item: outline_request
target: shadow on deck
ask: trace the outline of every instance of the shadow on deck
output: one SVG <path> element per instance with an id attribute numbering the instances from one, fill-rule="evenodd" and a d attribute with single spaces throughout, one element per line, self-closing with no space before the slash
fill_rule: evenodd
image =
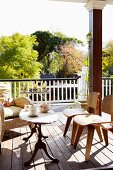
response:
<path id="1" fill-rule="evenodd" d="M 52 124 L 48 125 L 44 125 L 42 128 L 44 135 L 48 135 L 48 137 L 45 142 L 47 143 L 47 146 L 49 151 L 54 157 L 59 159 L 59 163 L 57 164 L 50 161 L 43 151 L 44 150 L 39 150 L 34 160 L 29 167 L 24 167 L 24 162 L 29 159 L 34 148 L 35 143 L 38 137 L 34 134 L 30 139 L 28 142 L 24 142 L 22 139 L 28 135 L 29 135 L 30 130 L 28 126 L 15 129 L 12 130 L 6 133 L 4 137 L 4 141 L 2 143 L 2 153 L 0 156 L 0 170 L 24 170 L 28 169 L 35 170 L 69 170 L 90 169 L 95 169 L 95 168 L 99 170 L 104 168 L 105 169 L 113 169 L 113 136 L 110 132 L 109 135 L 109 144 L 106 148 L 104 142 L 101 142 L 101 144 L 95 131 L 95 134 L 91 151 L 90 161 L 86 162 L 85 163 L 85 158 L 84 153 L 85 155 L 86 135 L 87 129 L 85 129 L 78 144 L 76 149 L 73 148 L 70 142 L 72 125 L 69 129 L 69 130 L 65 138 L 63 135 L 66 119 L 62 112 L 64 109 L 68 107 L 68 105 L 62 105 L 64 104 L 60 105 L 54 105 L 53 108 L 54 111 L 58 113 L 59 119 L 58 121 Z"/>

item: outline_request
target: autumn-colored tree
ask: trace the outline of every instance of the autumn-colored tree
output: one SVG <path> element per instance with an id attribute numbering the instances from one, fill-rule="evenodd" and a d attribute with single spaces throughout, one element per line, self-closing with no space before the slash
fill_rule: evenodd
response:
<path id="1" fill-rule="evenodd" d="M 84 63 L 84 54 L 79 50 L 71 43 L 66 43 L 60 47 L 60 52 L 62 63 L 62 68 L 60 72 L 62 72 L 62 76 L 65 77 L 67 77 L 73 75 L 73 73 L 76 73 L 81 70 L 82 67 Z"/>

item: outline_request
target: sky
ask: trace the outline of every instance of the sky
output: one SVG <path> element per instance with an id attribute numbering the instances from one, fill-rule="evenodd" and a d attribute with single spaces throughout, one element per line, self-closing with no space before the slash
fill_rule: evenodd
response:
<path id="1" fill-rule="evenodd" d="M 76 3 L 72 2 L 63 2 L 44 0 L 0 0 L 0 37 L 6 35 L 11 35 L 14 33 L 18 32 L 22 34 L 29 34 L 34 33 L 34 32 L 39 30 L 44 31 L 57 32 L 61 32 L 67 36 L 71 37 L 75 37 L 83 41 L 84 43 L 86 40 L 86 36 L 89 31 L 89 13 L 85 7 L 84 6 L 85 4 Z M 113 17 L 113 5 L 107 5 L 103 10 L 103 42 L 113 39 L 113 22 L 111 18 L 112 15 Z"/>

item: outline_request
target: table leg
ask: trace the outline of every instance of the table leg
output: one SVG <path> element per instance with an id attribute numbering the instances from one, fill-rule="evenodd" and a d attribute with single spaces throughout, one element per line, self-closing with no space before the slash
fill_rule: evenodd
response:
<path id="1" fill-rule="evenodd" d="M 25 141 L 27 141 L 35 132 L 36 134 L 36 126 L 35 124 L 33 128 L 30 124 L 29 126 L 31 130 L 31 132 L 29 136 L 22 139 Z"/>
<path id="2" fill-rule="evenodd" d="M 35 143 L 35 148 L 33 153 L 31 157 L 28 161 L 24 163 L 25 166 L 29 166 L 30 164 L 33 160 L 38 150 L 39 149 L 43 149 L 46 154 L 53 162 L 58 163 L 59 162 L 58 159 L 56 159 L 48 153 L 46 145 L 47 144 L 43 142 L 42 139 L 44 136 L 42 135 L 41 128 L 41 124 L 39 124 L 38 129 L 38 140 L 36 144 Z"/>
<path id="3" fill-rule="evenodd" d="M 54 158 L 53 156 L 48 153 L 46 145 L 43 141 L 42 144 L 42 148 L 45 152 L 46 154 L 53 162 L 58 163 L 59 161 L 59 160 Z"/>

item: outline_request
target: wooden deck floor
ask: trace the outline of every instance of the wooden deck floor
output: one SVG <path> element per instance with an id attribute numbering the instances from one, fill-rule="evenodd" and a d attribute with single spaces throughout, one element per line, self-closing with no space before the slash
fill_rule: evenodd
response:
<path id="1" fill-rule="evenodd" d="M 110 132 L 109 135 L 109 144 L 106 148 L 104 142 L 100 143 L 97 135 L 95 131 L 95 137 L 93 141 L 93 145 L 91 150 L 91 154 L 90 161 L 86 162 L 84 161 L 85 159 L 84 155 L 85 151 L 86 135 L 87 128 L 84 132 L 78 145 L 76 149 L 73 148 L 70 143 L 71 133 L 71 126 L 68 132 L 66 137 L 63 137 L 63 133 L 66 120 L 65 116 L 62 113 L 63 107 L 59 108 L 61 109 L 55 108 L 53 109 L 58 113 L 59 117 L 58 121 L 50 125 L 44 125 L 42 129 L 44 134 L 49 136 L 46 140 L 47 145 L 49 151 L 54 157 L 59 159 L 59 163 L 58 164 L 51 162 L 42 150 L 38 151 L 34 160 L 30 166 L 28 167 L 24 167 L 24 162 L 28 160 L 30 157 L 34 147 L 37 137 L 35 134 L 32 136 L 28 142 L 23 142 L 22 138 L 27 136 L 30 131 L 28 126 L 15 129 L 11 130 L 13 131 L 8 132 L 8 136 L 9 136 L 13 137 L 2 142 L 2 153 L 0 156 L 0 170 L 27 170 L 25 169 L 34 170 L 70 170 L 89 169 L 102 167 L 106 167 L 108 168 L 113 167 L 113 136 Z"/>

